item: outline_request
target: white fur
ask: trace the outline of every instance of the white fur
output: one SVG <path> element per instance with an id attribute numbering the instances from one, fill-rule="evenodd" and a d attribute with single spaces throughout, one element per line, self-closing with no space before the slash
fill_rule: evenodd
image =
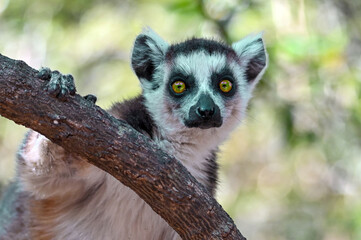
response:
<path id="1" fill-rule="evenodd" d="M 155 52 L 157 52 L 159 48 L 164 56 L 164 54 L 165 54 L 169 45 L 165 40 L 164 40 L 155 32 L 149 27 L 145 27 L 143 30 L 142 34 L 147 36 L 151 38 L 154 42 L 156 44 L 151 44 L 151 49 Z"/>
<path id="2" fill-rule="evenodd" d="M 45 229 L 53 239 L 62 240 L 114 239 L 134 239 L 145 240 L 152 239 L 156 240 L 161 239 L 176 239 L 179 237 L 169 225 L 146 204 L 138 195 L 105 172 L 91 165 L 86 166 L 86 175 L 80 171 L 73 176 L 64 175 L 56 177 L 56 175 L 61 174 L 67 171 L 68 166 L 64 165 L 53 166 L 51 174 L 46 174 L 47 171 L 42 171 L 38 173 L 33 171 L 35 159 L 35 164 L 45 162 L 51 159 L 58 161 L 62 161 L 58 155 L 53 155 L 49 149 L 55 145 L 39 134 L 33 132 L 30 134 L 35 135 L 27 145 L 27 149 L 23 149 L 20 153 L 27 167 L 20 169 L 22 181 L 26 190 L 30 192 L 35 199 L 60 198 L 66 194 L 72 196 L 64 199 L 58 210 L 61 211 L 61 215 L 55 219 L 55 227 L 50 229 L 43 226 L 41 221 L 34 229 Z M 77 204 L 87 193 L 92 187 L 100 185 L 99 189 L 82 204 Z M 39 164 L 36 169 L 42 168 Z"/>
<path id="3" fill-rule="evenodd" d="M 70 211 L 60 219 L 56 231 L 57 239 L 85 239 L 136 239 L 143 240 L 152 239 L 156 240 L 161 239 L 161 235 L 165 231 L 169 233 L 162 239 L 176 239 L 177 235 L 162 218 L 158 215 L 136 194 L 127 187 L 121 184 L 110 175 L 106 174 L 106 186 L 102 189 L 79 211 Z"/>
<path id="4" fill-rule="evenodd" d="M 44 153 L 45 152 L 41 150 L 46 146 L 47 139 L 43 136 L 35 132 L 35 136 L 29 139 L 28 144 L 34 147 L 30 148 L 26 148 L 22 149 L 19 153 L 22 157 L 26 157 L 28 163 L 30 167 L 33 166 L 32 170 L 35 174 L 36 172 L 36 168 L 37 168 L 42 165 L 43 165 Z"/>
<path id="5" fill-rule="evenodd" d="M 245 37 L 239 41 L 232 44 L 232 47 L 236 52 L 242 61 L 243 68 L 255 55 L 261 51 L 263 51 L 265 55 L 265 66 L 262 70 L 252 82 L 249 87 L 250 87 L 250 90 L 254 90 L 253 89 L 258 82 L 262 77 L 266 70 L 268 66 L 268 55 L 266 50 L 265 47 L 263 36 L 263 32 L 262 32 L 255 34 L 251 34 Z M 261 43 L 256 40 L 261 40 Z"/>

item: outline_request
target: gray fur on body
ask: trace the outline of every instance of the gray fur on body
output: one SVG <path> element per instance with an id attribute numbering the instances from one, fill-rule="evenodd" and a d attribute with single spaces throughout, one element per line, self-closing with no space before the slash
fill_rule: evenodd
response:
<path id="1" fill-rule="evenodd" d="M 148 136 L 164 150 L 182 163 L 198 181 L 207 187 L 210 192 L 215 193 L 217 178 L 217 167 L 216 154 L 218 147 L 229 135 L 245 116 L 247 105 L 254 87 L 263 74 L 267 66 L 267 57 L 261 34 L 248 36 L 230 47 L 214 41 L 201 39 L 192 39 L 179 44 L 169 45 L 149 28 L 136 38 L 132 58 L 132 66 L 141 83 L 143 91 L 142 95 L 131 100 L 115 104 L 109 111 L 114 116 L 127 122 L 136 130 Z M 12 202 L 10 209 L 17 209 L 16 213 L 7 217 L 8 221 L 0 230 L 0 239 L 67 239 L 71 240 L 94 239 L 179 239 L 178 234 L 141 199 L 131 190 L 103 171 L 89 164 L 85 160 L 69 153 L 34 131 L 29 131 L 18 153 L 16 188 L 6 202 Z M 207 103 L 219 109 L 218 119 L 199 117 L 193 111 L 203 104 L 202 97 L 207 97 Z M 187 84 L 187 91 L 179 96 L 171 92 L 171 83 L 181 77 Z M 223 77 L 231 78 L 234 88 L 228 95 L 220 92 L 216 85 Z"/>

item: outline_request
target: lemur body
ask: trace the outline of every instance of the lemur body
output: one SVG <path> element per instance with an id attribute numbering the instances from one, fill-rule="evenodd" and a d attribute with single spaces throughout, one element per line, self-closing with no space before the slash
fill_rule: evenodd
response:
<path id="1" fill-rule="evenodd" d="M 147 135 L 169 154 L 179 160 L 199 182 L 214 195 L 217 179 L 217 170 L 216 153 L 220 144 L 224 141 L 245 115 L 247 105 L 254 87 L 265 71 L 267 64 L 267 56 L 261 35 L 248 36 L 230 47 L 212 40 L 193 39 L 174 45 L 169 45 L 150 29 L 146 29 L 135 41 L 132 57 L 132 66 L 141 83 L 143 91 L 141 96 L 115 105 L 108 111 L 114 116 L 125 121 L 142 134 Z M 176 232 L 145 203 L 139 196 L 105 172 L 89 164 L 85 160 L 73 155 L 36 132 L 30 130 L 18 152 L 17 180 L 9 190 L 10 194 L 18 197 L 11 206 L 14 213 L 0 235 L 0 239 L 67 239 L 71 240 L 92 239 L 175 239 L 179 238 Z M 59 97 L 63 97 L 71 91 L 71 87 L 59 85 L 61 89 L 56 89 Z M 54 81 L 60 78 L 52 76 L 48 86 L 55 86 Z"/>

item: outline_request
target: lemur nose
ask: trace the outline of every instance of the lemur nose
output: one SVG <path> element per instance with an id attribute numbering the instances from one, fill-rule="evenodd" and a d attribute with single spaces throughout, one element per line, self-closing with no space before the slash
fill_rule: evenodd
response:
<path id="1" fill-rule="evenodd" d="M 199 107 L 198 107 L 196 111 L 197 114 L 204 119 L 210 119 L 213 115 L 215 111 L 214 107 L 210 108 L 210 109 Z"/>

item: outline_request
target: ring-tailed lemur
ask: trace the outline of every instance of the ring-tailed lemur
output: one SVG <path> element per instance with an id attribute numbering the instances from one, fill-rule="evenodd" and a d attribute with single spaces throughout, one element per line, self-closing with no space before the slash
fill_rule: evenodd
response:
<path id="1" fill-rule="evenodd" d="M 180 161 L 198 181 L 214 195 L 217 179 L 217 169 L 216 154 L 219 146 L 239 123 L 246 113 L 246 108 L 253 89 L 265 71 L 267 64 L 267 56 L 261 34 L 249 36 L 229 46 L 213 40 L 200 39 L 194 38 L 177 44 L 169 45 L 148 27 L 136 38 L 131 59 L 132 66 L 141 83 L 143 93 L 138 97 L 115 105 L 108 111 L 119 119 L 123 119 L 135 129 L 155 141 L 168 153 Z M 6 222 L 0 239 L 55 239 L 59 240 L 120 239 L 150 240 L 175 239 L 179 237 L 173 229 L 130 189 L 119 182 L 110 175 L 65 150 L 38 133 L 30 130 L 19 150 L 16 182 L 9 188 L 5 198 L 11 199 L 8 210 L 14 213 Z M 40 72 L 41 77 L 49 80 L 47 91 L 61 98 L 75 92 L 72 77 L 45 69 Z M 88 98 L 95 102 L 93 97 Z"/>

